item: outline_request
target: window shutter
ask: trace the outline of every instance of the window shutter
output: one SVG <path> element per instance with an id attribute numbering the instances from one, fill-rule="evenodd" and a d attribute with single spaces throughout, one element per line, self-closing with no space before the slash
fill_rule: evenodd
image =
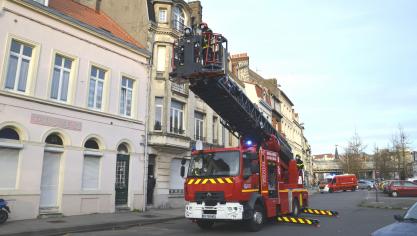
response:
<path id="1" fill-rule="evenodd" d="M 18 158 L 19 150 L 6 148 L 0 148 L 0 169 L 1 167 L 0 176 L 0 188 L 13 189 L 15 188 L 16 184 L 16 179 L 18 163 Z"/>

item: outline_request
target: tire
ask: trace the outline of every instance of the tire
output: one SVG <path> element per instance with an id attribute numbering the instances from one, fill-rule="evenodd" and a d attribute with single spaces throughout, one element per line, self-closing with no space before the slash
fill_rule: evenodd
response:
<path id="1" fill-rule="evenodd" d="M 400 195 L 395 191 L 394 190 L 391 194 L 392 197 L 397 197 Z"/>
<path id="2" fill-rule="evenodd" d="M 265 219 L 264 208 L 260 205 L 262 204 L 257 203 L 254 208 L 252 218 L 246 222 L 247 230 L 251 232 L 255 232 L 259 231 L 262 227 L 265 221 Z"/>
<path id="3" fill-rule="evenodd" d="M 0 208 L 0 224 L 2 224 L 7 221 L 8 217 L 8 212 L 4 211 L 6 210 L 1 210 Z"/>
<path id="4" fill-rule="evenodd" d="M 356 191 L 356 187 L 353 187 L 351 191 L 353 192 Z"/>
<path id="5" fill-rule="evenodd" d="M 343 192 L 346 192 L 348 190 L 344 189 Z"/>
<path id="6" fill-rule="evenodd" d="M 331 187 L 329 190 L 329 193 L 333 193 L 334 191 Z"/>
<path id="7" fill-rule="evenodd" d="M 298 216 L 300 213 L 300 207 L 298 199 L 294 199 L 293 202 L 292 207 L 293 211 L 292 214 L 294 217 L 298 217 Z"/>
<path id="8" fill-rule="evenodd" d="M 214 221 L 208 220 L 198 220 L 196 221 L 197 225 L 201 228 L 199 229 L 207 230 L 211 229 L 214 224 Z"/>

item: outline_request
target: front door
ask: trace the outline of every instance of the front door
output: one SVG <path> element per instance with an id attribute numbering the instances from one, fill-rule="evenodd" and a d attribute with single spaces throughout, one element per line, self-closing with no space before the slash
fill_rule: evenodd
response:
<path id="1" fill-rule="evenodd" d="M 128 191 L 129 169 L 129 155 L 119 154 L 117 155 L 116 170 L 115 192 L 115 204 L 118 205 L 127 205 L 128 199 Z"/>
<path id="2" fill-rule="evenodd" d="M 50 208 L 57 207 L 58 192 L 59 186 L 59 182 L 60 160 L 60 153 L 45 152 L 44 155 L 41 182 L 40 208 Z"/>

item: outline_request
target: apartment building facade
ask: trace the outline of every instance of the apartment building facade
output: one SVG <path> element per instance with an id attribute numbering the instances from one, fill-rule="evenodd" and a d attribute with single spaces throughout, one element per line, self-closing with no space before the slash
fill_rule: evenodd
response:
<path id="1" fill-rule="evenodd" d="M 258 106 L 259 109 L 272 125 L 277 130 L 286 138 L 292 149 L 295 158 L 301 157 L 305 164 L 305 175 L 307 184 L 312 184 L 312 173 L 311 148 L 304 134 L 304 125 L 300 122 L 298 113 L 295 112 L 293 103 L 283 90 L 280 89 L 276 79 L 265 79 L 260 75 L 249 68 L 249 56 L 245 53 L 240 53 L 242 54 L 231 55 L 231 70 L 235 76 L 245 84 L 244 89 L 251 101 Z"/>
<path id="2" fill-rule="evenodd" d="M 10 220 L 29 219 L 45 214 L 58 214 L 71 215 L 114 212 L 118 208 L 145 210 L 145 188 L 144 184 L 145 160 L 146 119 L 149 53 L 145 48 L 107 16 L 70 0 L 0 0 L 0 9 L 0 127 L 0 197 L 7 200 L 13 210 Z"/>

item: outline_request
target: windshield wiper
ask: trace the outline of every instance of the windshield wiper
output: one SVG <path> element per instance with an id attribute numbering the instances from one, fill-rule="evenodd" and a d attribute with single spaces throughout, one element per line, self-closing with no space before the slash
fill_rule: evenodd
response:
<path id="1" fill-rule="evenodd" d="M 405 218 L 402 220 L 407 221 L 417 222 L 417 218 Z"/>

